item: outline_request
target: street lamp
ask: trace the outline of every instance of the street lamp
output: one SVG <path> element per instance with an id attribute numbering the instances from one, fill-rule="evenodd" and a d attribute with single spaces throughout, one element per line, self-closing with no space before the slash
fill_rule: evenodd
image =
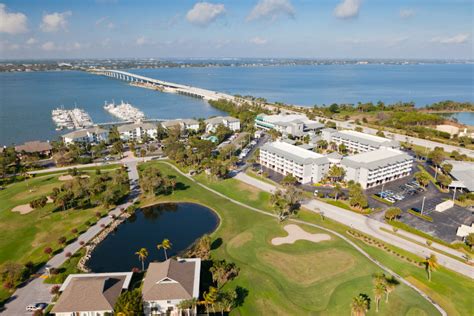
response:
<path id="1" fill-rule="evenodd" d="M 455 197 L 457 188 L 455 185 L 453 192 L 453 199 L 452 197 L 453 203 L 455 201 Z"/>

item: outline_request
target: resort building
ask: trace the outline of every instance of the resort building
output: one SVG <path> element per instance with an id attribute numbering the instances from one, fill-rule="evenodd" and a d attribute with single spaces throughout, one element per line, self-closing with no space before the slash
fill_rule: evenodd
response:
<path id="1" fill-rule="evenodd" d="M 78 143 L 98 143 L 102 141 L 107 142 L 108 140 L 109 131 L 105 129 L 96 126 L 91 127 L 74 131 L 66 134 L 62 136 L 63 140 L 65 144 Z"/>
<path id="2" fill-rule="evenodd" d="M 61 294 L 58 300 L 52 308 L 51 313 L 57 316 L 104 316 L 113 314 L 114 306 L 123 290 L 128 290 L 133 272 L 119 272 L 117 273 L 102 273 L 80 274 L 73 274 L 69 275 L 59 290 Z"/>
<path id="3" fill-rule="evenodd" d="M 443 163 L 451 164 L 453 167 L 450 173 L 450 175 L 453 179 L 449 187 L 454 189 L 460 189 L 464 190 L 468 192 L 474 192 L 474 162 L 449 160 L 447 160 Z"/>
<path id="4" fill-rule="evenodd" d="M 206 127 L 206 131 L 207 133 L 212 132 L 214 132 L 218 125 L 223 125 L 229 128 L 230 130 L 235 131 L 239 131 L 241 127 L 240 125 L 240 121 L 239 119 L 228 116 L 223 117 L 219 116 L 220 117 L 216 117 L 205 120 Z"/>
<path id="5" fill-rule="evenodd" d="M 392 148 L 396 149 L 400 147 L 398 142 L 393 140 L 382 137 L 367 134 L 360 132 L 349 130 L 345 130 L 339 131 L 330 128 L 326 128 L 321 131 L 321 137 L 329 143 L 333 142 L 338 145 L 344 144 L 349 152 L 355 153 L 359 153 L 366 152 L 383 148 Z"/>
<path id="6" fill-rule="evenodd" d="M 144 305 L 144 311 L 145 315 L 181 315 L 177 306 L 181 301 L 199 297 L 201 259 L 197 258 L 185 259 L 169 259 L 163 262 L 153 262 L 149 264 L 142 287 L 142 294 Z"/>
<path id="7" fill-rule="evenodd" d="M 260 148 L 260 163 L 261 165 L 284 175 L 290 174 L 297 178 L 299 182 L 303 183 L 318 182 L 322 179 L 329 170 L 330 164 L 328 158 L 320 154 L 283 142 L 277 142 L 267 143 Z"/>
<path id="8" fill-rule="evenodd" d="M 367 189 L 391 181 L 410 175 L 414 158 L 405 153 L 397 149 L 385 148 L 362 153 L 351 156 L 345 157 L 341 160 L 341 166 L 346 170 L 345 179 L 347 181 L 353 180 L 353 181 L 361 184 L 362 188 Z"/>
<path id="9" fill-rule="evenodd" d="M 308 119 L 306 115 L 301 114 L 281 115 L 271 115 L 259 114 L 255 119 L 255 126 L 260 129 L 267 130 L 274 129 L 280 132 L 284 135 L 302 136 L 306 133 L 310 131 L 317 131 L 323 129 L 324 125 L 318 122 Z"/>
<path id="10" fill-rule="evenodd" d="M 25 142 L 25 143 L 21 145 L 15 146 L 15 151 L 20 153 L 20 156 L 22 153 L 31 154 L 37 154 L 43 156 L 47 156 L 51 155 L 52 147 L 49 142 L 33 141 L 29 141 L 31 142 Z"/>
<path id="11" fill-rule="evenodd" d="M 157 127 L 155 124 L 138 122 L 138 123 L 123 125 L 117 127 L 119 134 L 121 139 L 125 141 L 140 141 L 146 136 L 152 139 L 156 139 L 157 135 Z"/>
<path id="12" fill-rule="evenodd" d="M 164 128 L 167 129 L 177 126 L 179 126 L 181 130 L 192 130 L 197 131 L 199 128 L 199 123 L 197 120 L 191 119 L 175 119 L 177 120 L 173 120 L 165 121 L 161 123 Z"/>

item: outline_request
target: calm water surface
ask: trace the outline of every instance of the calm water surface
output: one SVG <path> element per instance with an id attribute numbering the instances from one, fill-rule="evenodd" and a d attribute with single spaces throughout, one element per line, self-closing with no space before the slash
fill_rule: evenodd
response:
<path id="1" fill-rule="evenodd" d="M 446 99 L 474 102 L 474 64 L 427 64 L 425 65 L 338 65 L 302 66 L 244 67 L 133 69 L 131 72 L 174 82 L 188 84 L 232 94 L 251 95 L 264 97 L 271 101 L 279 101 L 287 103 L 310 106 L 315 104 L 352 103 L 381 100 L 387 103 L 399 101 L 414 101 L 418 106 Z M 114 99 L 118 102 L 122 99 L 130 102 L 142 110 L 150 118 L 181 118 L 204 117 L 223 114 L 203 101 L 185 96 L 163 93 L 129 86 L 123 82 L 82 72 L 36 72 L 34 73 L 0 73 L 0 144 L 11 144 L 33 139 L 54 139 L 58 137 L 51 119 L 51 110 L 58 106 L 73 107 L 75 103 L 88 111 L 95 122 L 104 122 L 114 120 L 102 108 L 104 101 Z M 458 119 L 462 122 L 465 117 L 461 115 Z"/>
<path id="2" fill-rule="evenodd" d="M 138 212 L 126 222 L 119 226 L 117 230 L 106 238 L 94 251 L 88 264 L 92 271 L 97 272 L 112 271 L 110 272 L 129 271 L 135 267 L 141 268 L 141 263 L 135 253 L 144 246 L 149 252 L 145 267 L 150 261 L 164 261 L 163 250 L 157 251 L 156 245 L 166 238 L 171 241 L 172 247 L 168 252 L 168 256 L 174 256 L 186 249 L 196 240 L 205 234 L 214 231 L 218 225 L 219 220 L 213 211 L 201 205 L 190 203 L 178 203 L 176 204 L 162 204 L 146 208 Z"/>

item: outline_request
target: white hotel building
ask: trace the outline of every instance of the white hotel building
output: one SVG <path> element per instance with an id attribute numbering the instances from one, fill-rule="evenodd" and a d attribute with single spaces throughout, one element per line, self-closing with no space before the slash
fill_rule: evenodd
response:
<path id="1" fill-rule="evenodd" d="M 284 175 L 290 174 L 297 178 L 300 183 L 319 182 L 325 176 L 329 169 L 330 165 L 329 159 L 323 155 L 286 143 L 276 141 L 278 142 L 266 143 L 260 150 L 260 164 L 265 167 Z"/>
<path id="2" fill-rule="evenodd" d="M 351 130 L 346 130 L 338 131 L 334 129 L 327 128 L 322 130 L 321 135 L 322 139 L 326 140 L 328 143 L 333 142 L 337 144 L 337 145 L 344 144 L 347 148 L 349 152 L 358 153 L 366 152 L 375 150 L 383 148 L 392 148 L 396 149 L 400 147 L 398 142 L 393 140 L 382 137 L 367 134 Z"/>
<path id="3" fill-rule="evenodd" d="M 366 152 L 342 158 L 341 165 L 346 170 L 345 180 L 348 181 L 353 180 L 353 181 L 361 184 L 362 188 L 367 189 L 391 181 L 404 177 L 409 175 L 411 171 L 413 162 L 413 158 L 400 150 L 388 148 L 382 148 L 377 150 Z"/>

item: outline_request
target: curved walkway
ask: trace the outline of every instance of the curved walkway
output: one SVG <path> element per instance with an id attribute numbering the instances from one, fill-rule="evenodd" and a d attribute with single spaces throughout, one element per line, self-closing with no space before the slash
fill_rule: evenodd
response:
<path id="1" fill-rule="evenodd" d="M 310 226 L 317 228 L 330 233 L 337 236 L 349 244 L 369 260 L 386 272 L 394 276 L 399 279 L 403 283 L 414 290 L 432 304 L 443 316 L 447 315 L 446 311 L 429 297 L 429 296 L 406 280 L 402 277 L 372 257 L 366 252 L 356 244 L 345 236 L 337 232 L 319 225 L 295 219 L 288 219 L 292 222 Z M 233 199 L 197 181 L 189 175 L 183 172 L 178 168 L 174 165 L 170 163 L 165 161 L 159 162 L 165 164 L 171 167 L 180 174 L 205 189 L 215 194 L 236 204 L 246 208 L 264 215 L 272 217 L 278 219 L 278 216 L 275 214 L 269 213 Z"/>

